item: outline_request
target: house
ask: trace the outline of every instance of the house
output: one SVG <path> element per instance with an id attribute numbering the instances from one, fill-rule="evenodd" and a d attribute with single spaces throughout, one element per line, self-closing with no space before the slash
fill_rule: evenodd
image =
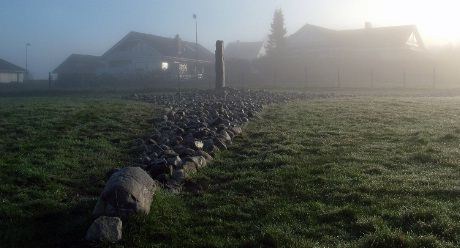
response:
<path id="1" fill-rule="evenodd" d="M 114 74 L 124 74 L 155 73 L 162 72 L 185 77 L 197 74 L 202 76 L 214 59 L 214 55 L 201 45 L 190 42 L 184 41 L 177 35 L 173 38 L 168 38 L 149 34 L 134 32 L 130 32 L 123 39 L 102 55 L 102 59 L 106 62 L 106 67 L 101 70 L 101 73 Z"/>
<path id="2" fill-rule="evenodd" d="M 279 76 L 291 81 L 320 83 L 321 85 L 332 82 L 336 85 L 345 85 L 362 86 L 391 84 L 401 86 L 406 83 L 406 74 L 410 74 L 410 80 L 414 82 L 424 82 L 433 71 L 433 65 L 417 27 L 412 25 L 383 27 L 372 27 L 371 23 L 366 23 L 364 28 L 349 30 L 333 30 L 307 24 L 287 38 L 287 47 L 280 70 Z"/>
<path id="3" fill-rule="evenodd" d="M 256 59 L 261 56 L 261 51 L 263 47 L 264 42 L 243 42 L 237 41 L 228 44 L 225 49 L 225 58 L 236 59 L 251 60 Z"/>
<path id="4" fill-rule="evenodd" d="M 295 33 L 287 38 L 287 55 L 293 57 L 298 57 L 315 54 L 324 57 L 352 56 L 369 57 L 384 59 L 398 59 L 402 56 L 419 52 L 423 52 L 425 48 L 423 41 L 418 31 L 416 26 L 412 25 L 401 26 L 381 27 L 374 28 L 370 23 L 366 23 L 364 29 L 346 30 L 334 30 L 307 24 Z"/>
<path id="5" fill-rule="evenodd" d="M 99 69 L 105 67 L 105 65 L 100 56 L 87 55 L 77 54 L 72 54 L 52 72 L 58 76 L 59 80 L 83 80 L 92 77 L 97 74 Z"/>
<path id="6" fill-rule="evenodd" d="M 412 25 L 381 27 L 372 27 L 371 23 L 366 23 L 362 29 L 342 30 L 335 30 L 307 24 L 291 35 L 286 38 L 286 49 L 274 64 L 273 60 L 259 59 L 265 57 L 265 42 L 235 42 L 228 45 L 226 58 L 237 58 L 241 61 L 232 67 L 227 65 L 227 73 L 234 78 L 246 78 L 256 70 L 261 76 L 257 81 L 272 81 L 295 82 L 305 84 L 317 83 L 322 85 L 332 82 L 339 86 L 342 82 L 363 83 L 378 81 L 383 82 L 398 82 L 407 81 L 404 75 L 411 74 L 412 81 L 422 81 L 430 78 L 433 70 L 433 64 L 426 49 L 422 38 L 416 26 Z M 242 60 L 257 61 L 240 66 Z"/>
<path id="7" fill-rule="evenodd" d="M 4 60 L 0 59 L 0 83 L 10 83 L 14 82 L 21 83 L 23 82 L 26 74 L 26 70 L 18 66 Z"/>
<path id="8" fill-rule="evenodd" d="M 325 57 L 337 56 L 347 54 L 362 55 L 369 54 L 383 56 L 393 56 L 396 55 L 388 52 L 399 53 L 405 53 L 421 52 L 425 51 L 425 46 L 416 26 L 412 25 L 373 28 L 370 23 L 366 23 L 364 29 L 344 30 L 335 30 L 307 24 L 293 34 L 287 37 L 287 47 L 286 52 L 289 57 L 300 57 L 315 54 Z M 229 44 L 225 50 L 227 58 L 232 58 L 252 60 L 262 57 L 265 53 L 265 42 L 241 42 L 237 41 Z"/>
<path id="9" fill-rule="evenodd" d="M 148 34 L 136 32 L 130 32 L 101 56 L 77 55 L 72 55 L 57 68 L 55 72 L 61 80 L 63 75 L 78 77 L 84 77 L 89 75 L 98 76 L 102 76 L 106 75 L 118 77 L 137 77 L 142 76 L 149 77 L 176 78 L 187 79 L 196 78 L 201 79 L 207 77 L 212 71 L 211 66 L 214 59 L 214 55 L 204 47 L 195 43 L 184 41 L 177 35 L 173 38 L 169 38 Z"/>

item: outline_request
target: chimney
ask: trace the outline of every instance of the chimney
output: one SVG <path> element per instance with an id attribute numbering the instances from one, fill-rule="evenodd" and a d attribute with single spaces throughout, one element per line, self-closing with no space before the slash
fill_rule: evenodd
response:
<path id="1" fill-rule="evenodd" d="M 174 39 L 175 47 L 176 51 L 176 55 L 179 56 L 181 55 L 183 50 L 182 45 L 182 41 L 178 34 L 177 34 Z"/>
<path id="2" fill-rule="evenodd" d="M 368 29 L 372 29 L 373 27 L 371 22 L 365 22 L 365 29 L 367 30 Z"/>

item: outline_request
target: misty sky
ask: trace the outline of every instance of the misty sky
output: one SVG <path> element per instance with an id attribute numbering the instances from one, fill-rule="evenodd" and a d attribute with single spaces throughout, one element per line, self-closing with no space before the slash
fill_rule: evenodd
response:
<path id="1" fill-rule="evenodd" d="M 199 42 L 211 50 L 216 39 L 222 39 L 227 42 L 236 40 L 253 41 L 264 39 L 269 31 L 269 27 L 274 9 L 282 8 L 285 14 L 288 32 L 292 33 L 307 23 L 338 29 L 361 28 L 365 21 L 370 21 L 376 26 L 412 24 L 418 25 L 424 39 L 430 44 L 441 44 L 460 40 L 460 30 L 457 26 L 460 21 L 459 13 L 460 1 L 453 0 L 298 0 L 143 0 L 0 0 L 0 57 L 21 66 L 25 66 L 25 44 L 29 41 L 32 45 L 29 49 L 29 69 L 36 78 L 43 78 L 69 55 L 73 53 L 100 55 L 107 50 L 131 30 L 169 37 L 179 34 L 184 40 L 194 40 L 194 23 L 191 14 L 196 13 L 199 19 Z"/>

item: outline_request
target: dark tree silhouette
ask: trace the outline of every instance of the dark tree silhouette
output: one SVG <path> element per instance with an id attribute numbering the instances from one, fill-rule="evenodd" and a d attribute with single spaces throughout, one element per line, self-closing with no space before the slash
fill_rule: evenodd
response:
<path id="1" fill-rule="evenodd" d="M 284 15 L 281 9 L 277 9 L 274 14 L 273 21 L 271 25 L 271 32 L 269 35 L 269 39 L 267 44 L 266 45 L 266 52 L 267 56 L 278 56 L 283 52 L 286 45 L 286 37 L 287 31 L 285 27 Z"/>

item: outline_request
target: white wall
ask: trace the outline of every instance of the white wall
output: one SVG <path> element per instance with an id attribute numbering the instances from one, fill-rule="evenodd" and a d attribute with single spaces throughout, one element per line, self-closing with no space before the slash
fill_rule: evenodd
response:
<path id="1" fill-rule="evenodd" d="M 0 83 L 7 83 L 18 82 L 18 81 L 22 83 L 24 79 L 24 74 L 22 73 L 16 73 L 0 72 Z"/>

